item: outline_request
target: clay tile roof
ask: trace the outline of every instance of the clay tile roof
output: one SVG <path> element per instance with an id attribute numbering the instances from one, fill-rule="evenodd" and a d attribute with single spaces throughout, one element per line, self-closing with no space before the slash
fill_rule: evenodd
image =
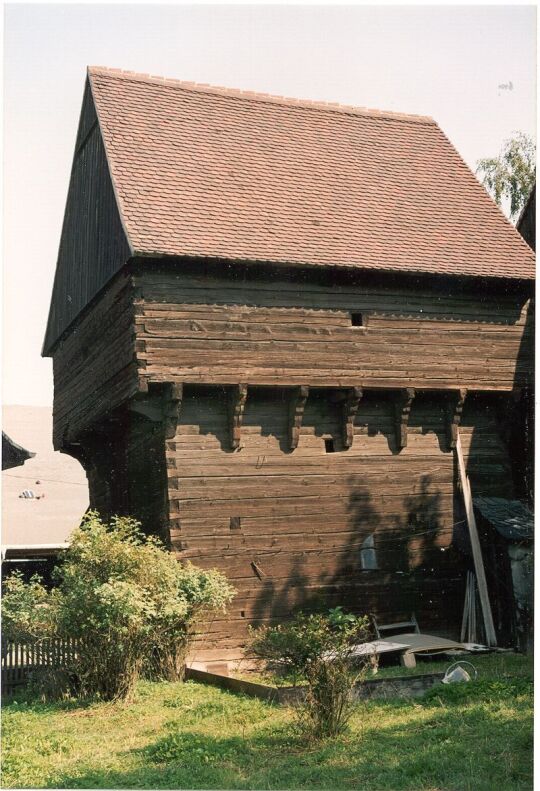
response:
<path id="1" fill-rule="evenodd" d="M 89 77 L 122 219 L 134 256 L 201 256 L 228 259 L 400 271 L 522 278 L 534 277 L 534 258 L 530 249 L 485 192 L 432 118 L 304 101 L 190 83 L 98 67 L 89 68 Z"/>

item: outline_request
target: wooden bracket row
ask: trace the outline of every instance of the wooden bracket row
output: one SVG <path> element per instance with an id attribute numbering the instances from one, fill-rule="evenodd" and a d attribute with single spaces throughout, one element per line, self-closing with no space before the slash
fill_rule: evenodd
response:
<path id="1" fill-rule="evenodd" d="M 183 394 L 183 384 L 170 382 L 159 385 L 158 400 L 148 400 L 148 396 L 141 401 L 134 401 L 131 406 L 132 410 L 143 414 L 150 419 L 163 421 L 165 428 L 165 436 L 169 439 L 175 437 Z M 332 401 L 340 405 L 341 413 L 342 445 L 345 450 L 353 445 L 355 419 L 363 394 L 361 386 L 338 390 Z M 240 448 L 242 423 L 248 392 L 248 384 L 238 384 L 227 387 L 227 409 L 229 425 L 230 448 L 236 450 Z M 309 390 L 307 384 L 291 388 L 288 404 L 288 443 L 291 450 L 297 449 Z M 398 451 L 407 446 L 408 425 L 412 406 L 416 393 L 414 388 L 403 388 L 398 392 L 394 405 L 395 438 Z M 461 419 L 467 392 L 466 388 L 450 392 L 445 406 L 448 445 L 451 450 L 456 447 L 457 432 Z"/>

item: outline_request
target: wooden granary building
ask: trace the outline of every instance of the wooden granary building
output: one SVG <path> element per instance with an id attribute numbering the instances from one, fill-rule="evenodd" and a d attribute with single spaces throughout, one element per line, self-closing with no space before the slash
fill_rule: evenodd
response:
<path id="1" fill-rule="evenodd" d="M 180 559 L 223 570 L 239 591 L 227 615 L 210 623 L 199 649 L 209 660 L 239 657 L 249 625 L 282 620 L 299 607 L 340 605 L 393 621 L 414 611 L 423 629 L 451 636 L 459 630 L 467 560 L 459 545 L 464 520 L 453 449 L 459 428 L 473 494 L 526 499 L 524 418 L 532 384 L 534 254 L 480 186 L 433 119 L 286 99 L 91 67 L 86 82 L 44 349 L 54 362 L 54 446 L 80 459 L 88 475 L 91 505 L 105 514 L 127 513 L 140 518 L 146 530 L 160 533 Z"/>

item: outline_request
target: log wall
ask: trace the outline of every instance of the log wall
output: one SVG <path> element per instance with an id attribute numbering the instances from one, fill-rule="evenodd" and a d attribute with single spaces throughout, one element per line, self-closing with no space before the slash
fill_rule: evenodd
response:
<path id="1" fill-rule="evenodd" d="M 407 448 L 397 450 L 392 396 L 367 392 L 358 408 L 352 448 L 342 449 L 340 417 L 330 391 L 309 392 L 297 449 L 289 451 L 287 390 L 248 387 L 239 451 L 230 451 L 226 393 L 219 388 L 187 388 L 175 439 L 167 441 L 171 541 L 178 558 L 224 571 L 239 591 L 225 618 L 215 619 L 195 652 L 195 659 L 237 658 L 247 635 L 247 625 L 283 620 L 297 607 L 341 604 L 360 613 L 373 612 L 386 622 L 416 613 L 423 630 L 456 635 L 460 621 L 463 602 L 465 560 L 460 550 L 465 534 L 464 516 L 455 489 L 454 453 L 448 450 L 443 400 L 419 395 L 411 410 Z M 507 451 L 498 433 L 494 408 L 485 400 L 473 399 L 464 416 L 462 436 L 473 492 L 513 496 Z M 362 542 L 373 535 L 378 570 L 362 569 Z M 326 452 L 327 439 L 333 439 L 335 452 Z"/>
<path id="2" fill-rule="evenodd" d="M 55 449 L 59 449 L 80 438 L 83 433 L 102 419 L 104 414 L 128 400 L 138 390 L 138 371 L 135 357 L 133 288 L 131 277 L 121 273 L 111 284 L 100 300 L 95 301 L 78 321 L 75 329 L 58 344 L 53 357 L 54 382 L 53 435 Z"/>
<path id="3" fill-rule="evenodd" d="M 459 388 L 507 390 L 528 384 L 531 374 L 532 334 L 529 299 L 500 291 L 489 294 L 479 288 L 449 295 L 440 289 L 364 285 L 357 277 L 356 283 L 326 285 L 277 274 L 258 280 L 175 273 L 148 268 L 137 279 L 141 294 L 136 305 L 137 358 L 143 375 L 151 381 L 180 381 L 210 383 L 243 382 L 278 386 L 300 384 L 319 386 L 359 385 L 376 387 Z M 362 321 L 363 326 L 353 326 L 352 321 Z"/>
<path id="4" fill-rule="evenodd" d="M 106 514 L 128 513 L 142 520 L 146 530 L 161 531 L 168 524 L 171 547 L 180 559 L 223 570 L 239 591 L 228 615 L 207 624 L 196 651 L 207 659 L 239 658 L 249 625 L 280 620 L 299 607 L 343 605 L 359 612 L 376 612 L 383 622 L 416 614 L 424 630 L 456 635 L 463 605 L 464 517 L 455 486 L 454 456 L 449 447 L 448 391 L 468 390 L 460 428 L 474 494 L 515 496 L 504 424 L 512 410 L 511 391 L 530 382 L 532 342 L 530 302 L 524 293 L 462 289 L 450 295 L 440 288 L 407 288 L 397 282 L 363 283 L 359 277 L 325 282 L 281 273 L 227 276 L 145 265 L 120 274 L 78 320 L 76 328 L 55 348 L 55 444 L 71 453 L 78 442 L 85 452 L 92 504 Z M 184 385 L 175 434 L 163 398 L 165 383 Z M 352 397 L 348 435 L 344 427 L 344 397 Z M 373 540 L 377 568 L 366 568 L 370 554 L 367 539 Z M 416 391 L 408 406 L 406 387 Z"/>

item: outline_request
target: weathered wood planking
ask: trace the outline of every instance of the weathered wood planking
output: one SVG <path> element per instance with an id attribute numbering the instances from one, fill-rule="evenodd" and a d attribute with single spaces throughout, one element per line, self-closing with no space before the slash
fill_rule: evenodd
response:
<path id="1" fill-rule="evenodd" d="M 387 621 L 416 612 L 424 630 L 458 634 L 463 597 L 464 557 L 460 552 L 460 529 L 465 517 L 456 494 L 452 441 L 458 424 L 468 471 L 475 493 L 513 497 L 512 467 L 501 421 L 501 397 L 509 404 L 517 386 L 528 383 L 532 345 L 529 303 L 520 293 L 490 294 L 488 300 L 465 288 L 451 296 L 427 287 L 407 290 L 401 285 L 308 282 L 292 278 L 202 276 L 137 266 L 128 274 L 120 273 L 77 321 L 77 328 L 55 348 L 55 442 L 69 451 L 79 441 L 84 450 L 93 506 L 105 514 L 124 513 L 140 518 L 146 530 L 163 534 L 179 560 L 190 560 L 205 568 L 219 567 L 239 590 L 228 614 L 205 624 L 196 649 L 208 657 L 238 657 L 246 641 L 247 625 L 277 622 L 299 607 L 343 605 L 357 612 L 374 612 Z M 362 569 L 362 541 L 374 535 L 378 570 Z M 352 326 L 351 313 L 361 312 L 364 326 Z"/>
<path id="2" fill-rule="evenodd" d="M 454 461 L 448 446 L 446 397 L 421 394 L 411 407 L 407 448 L 398 450 L 394 428 L 394 400 L 390 394 L 366 393 L 358 405 L 351 448 L 325 453 L 325 437 L 334 436 L 337 448 L 341 436 L 340 405 L 329 391 L 310 392 L 305 405 L 296 450 L 289 451 L 289 404 L 286 391 L 249 387 L 243 415 L 242 451 L 231 453 L 228 445 L 226 388 L 186 387 L 175 438 L 166 443 L 171 545 L 179 559 L 223 570 L 239 591 L 227 617 L 213 621 L 197 649 L 206 653 L 213 640 L 233 652 L 245 642 L 248 624 L 286 617 L 296 607 L 325 599 L 327 605 L 340 604 L 359 611 L 418 613 L 424 628 L 431 626 L 457 632 L 463 596 L 457 580 L 461 580 L 463 561 L 455 545 L 455 525 L 465 519 L 456 503 Z M 479 491 L 511 491 L 507 456 L 487 397 L 473 399 L 461 422 L 464 450 Z M 361 545 L 369 533 L 374 535 L 379 571 L 362 571 Z M 434 575 L 445 596 L 433 592 L 425 580 Z M 232 517 L 239 517 L 239 529 L 231 530 Z M 415 585 L 403 587 L 403 583 L 415 574 Z"/>
<path id="3" fill-rule="evenodd" d="M 54 421 L 53 435 L 55 447 L 60 448 L 80 435 L 107 412 L 128 400 L 138 390 L 138 368 L 135 360 L 133 296 L 133 288 L 130 278 L 121 273 L 114 281 L 99 301 L 95 302 L 78 321 L 76 331 L 65 337 L 56 348 L 53 360 L 55 394 L 53 411 Z"/>
<path id="4" fill-rule="evenodd" d="M 301 286 L 292 280 L 243 281 L 146 271 L 135 278 L 144 296 L 136 303 L 136 354 L 149 380 L 235 383 L 239 381 L 255 384 L 280 385 L 403 387 L 456 389 L 507 390 L 529 382 L 532 335 L 527 323 L 529 302 L 513 293 L 489 302 L 472 293 L 451 297 L 423 288 L 413 292 L 398 288 L 325 287 L 311 283 Z M 351 312 L 361 312 L 365 326 L 351 326 Z"/>
<path id="5" fill-rule="evenodd" d="M 66 206 L 50 311 L 44 343 L 44 353 L 51 355 L 59 339 L 73 321 L 130 257 L 131 253 L 121 222 L 108 166 L 103 142 L 89 85 L 87 80 L 83 102 Z"/>

